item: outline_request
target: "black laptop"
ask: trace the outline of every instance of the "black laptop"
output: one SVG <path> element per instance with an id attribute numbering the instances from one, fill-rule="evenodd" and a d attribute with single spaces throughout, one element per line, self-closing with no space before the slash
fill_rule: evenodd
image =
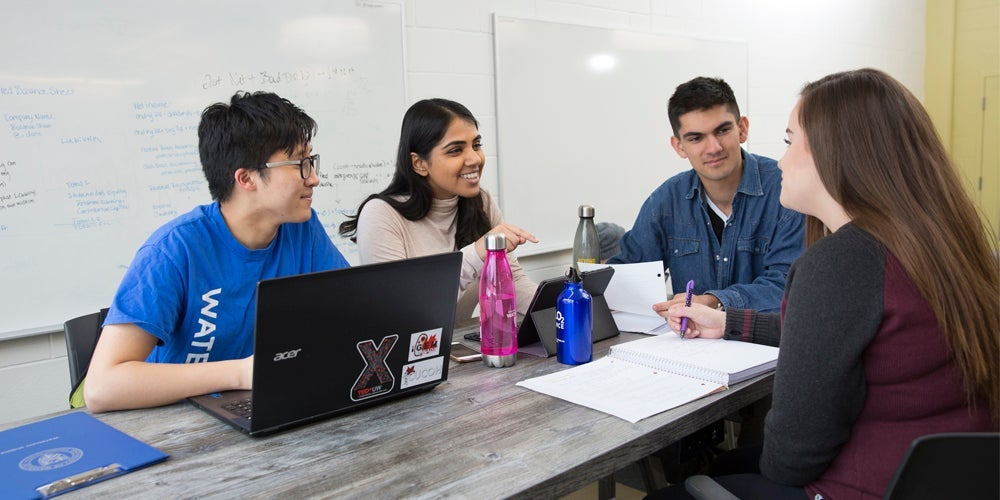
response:
<path id="1" fill-rule="evenodd" d="M 260 436 L 430 389 L 446 380 L 459 284 L 461 252 L 443 254 L 259 281 L 257 291 L 253 385 L 252 391 L 226 391 L 189 398 L 190 402 L 250 435 Z"/>

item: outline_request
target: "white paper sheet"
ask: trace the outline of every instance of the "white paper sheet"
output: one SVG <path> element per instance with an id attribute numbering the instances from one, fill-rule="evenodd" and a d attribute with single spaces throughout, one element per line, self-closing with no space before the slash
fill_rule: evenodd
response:
<path id="1" fill-rule="evenodd" d="M 663 318 L 657 315 L 643 315 L 621 311 L 612 311 L 612 317 L 620 331 L 656 335 L 671 332 L 669 326 Z"/>
<path id="2" fill-rule="evenodd" d="M 657 334 L 670 331 L 665 320 L 652 310 L 652 304 L 667 301 L 667 294 L 662 261 L 628 264 L 595 264 L 579 263 L 581 272 L 613 266 L 615 272 L 604 294 L 619 330 L 647 334 Z"/>
<path id="3" fill-rule="evenodd" d="M 516 383 L 520 386 L 616 416 L 633 423 L 723 389 L 723 386 L 648 368 L 605 356 L 592 362 Z"/>

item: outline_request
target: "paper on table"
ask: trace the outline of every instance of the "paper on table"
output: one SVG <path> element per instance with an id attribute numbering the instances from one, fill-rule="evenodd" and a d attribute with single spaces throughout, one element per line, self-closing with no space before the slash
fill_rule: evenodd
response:
<path id="1" fill-rule="evenodd" d="M 665 280 L 662 261 L 655 261 L 631 264 L 595 264 L 579 263 L 580 271 L 588 271 L 605 267 L 612 267 L 616 270 L 604 294 L 619 330 L 650 334 L 658 334 L 669 330 L 666 325 L 666 321 L 652 310 L 652 304 L 667 301 Z"/>
<path id="2" fill-rule="evenodd" d="M 724 385 L 733 384 L 775 369 L 779 350 L 777 347 L 733 340 L 698 338 L 683 339 L 675 333 L 642 339 L 611 346 L 608 356 L 641 365 L 659 369 Z"/>
<path id="3" fill-rule="evenodd" d="M 588 271 L 605 267 L 613 267 L 615 272 L 604 294 L 609 306 L 613 310 L 629 312 L 649 316 L 657 314 L 651 310 L 653 304 L 667 300 L 665 280 L 662 261 L 627 264 L 595 264 L 579 263 L 580 271 Z"/>
<path id="4" fill-rule="evenodd" d="M 644 315 L 620 311 L 613 311 L 612 316 L 616 325 L 620 331 L 658 335 L 664 333 L 671 332 L 668 324 L 663 318 L 658 315 Z"/>
<path id="5" fill-rule="evenodd" d="M 606 356 L 592 362 L 550 374 L 518 382 L 517 385 L 616 416 L 633 423 L 723 389 L 723 386 L 662 371 L 656 370 Z"/>

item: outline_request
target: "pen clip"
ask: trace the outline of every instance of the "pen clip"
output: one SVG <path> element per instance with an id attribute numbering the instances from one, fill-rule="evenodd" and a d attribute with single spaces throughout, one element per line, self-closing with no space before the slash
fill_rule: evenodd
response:
<path id="1" fill-rule="evenodd" d="M 123 468 L 120 464 L 115 463 L 108 465 L 99 467 L 67 477 L 36 488 L 36 491 L 41 494 L 43 498 L 47 498 L 88 483 L 123 472 Z"/>

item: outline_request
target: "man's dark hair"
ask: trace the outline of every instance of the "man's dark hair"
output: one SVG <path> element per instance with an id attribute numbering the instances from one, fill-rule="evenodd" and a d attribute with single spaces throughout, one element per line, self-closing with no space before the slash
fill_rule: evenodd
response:
<path id="1" fill-rule="evenodd" d="M 680 117 L 688 112 L 707 110 L 723 104 L 738 120 L 741 116 L 735 96 L 729 85 L 723 80 L 719 78 L 697 77 L 678 86 L 668 102 L 668 117 L 672 128 L 673 134 L 679 138 Z"/>
<path id="2" fill-rule="evenodd" d="M 240 168 L 257 169 L 265 180 L 268 172 L 264 165 L 275 152 L 283 150 L 292 154 L 298 146 L 308 144 L 317 131 L 317 123 L 297 106 L 273 93 L 265 92 L 248 93 L 240 91 L 233 95 L 229 104 L 217 103 L 210 105 L 203 111 L 198 130 L 200 159 L 212 198 L 221 202 L 227 201 L 233 193 L 235 171 Z"/>

